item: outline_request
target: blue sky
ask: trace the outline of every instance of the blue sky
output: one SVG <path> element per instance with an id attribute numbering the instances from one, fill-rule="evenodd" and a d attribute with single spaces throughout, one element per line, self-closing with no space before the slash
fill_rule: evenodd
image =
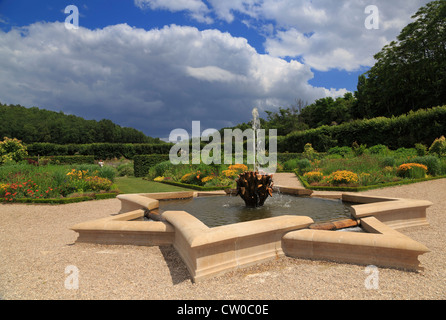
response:
<path id="1" fill-rule="evenodd" d="M 34 1 L 16 0 L 0 0 L 0 99 L 2 103 L 21 104 L 28 107 L 33 106 L 78 115 L 88 119 L 109 119 L 123 126 L 134 127 L 151 136 L 165 138 L 173 129 L 182 128 L 190 131 L 191 121 L 201 121 L 203 130 L 207 128 L 220 128 L 250 121 L 251 110 L 256 107 L 261 111 L 274 111 L 281 107 L 290 107 L 297 98 L 311 103 L 318 99 L 330 96 L 337 97 L 356 89 L 358 76 L 368 70 L 374 63 L 373 55 L 395 38 L 417 10 L 429 1 L 422 0 L 327 1 L 319 0 L 112 0 L 67 1 L 55 0 Z M 74 30 L 66 29 L 64 8 L 74 4 L 79 10 L 79 28 Z M 379 20 L 378 29 L 366 29 L 365 22 L 369 15 L 364 11 L 370 4 L 375 6 Z"/>

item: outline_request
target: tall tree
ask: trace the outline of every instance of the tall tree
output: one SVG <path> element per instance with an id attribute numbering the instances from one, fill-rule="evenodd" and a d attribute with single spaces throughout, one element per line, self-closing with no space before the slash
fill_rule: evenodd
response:
<path id="1" fill-rule="evenodd" d="M 419 9 L 413 17 L 414 21 L 405 27 L 395 41 L 385 46 L 382 51 L 375 55 L 376 63 L 366 75 L 359 78 L 358 85 L 358 90 L 355 94 L 358 102 L 352 113 L 356 118 L 399 115 L 414 110 L 446 104 L 446 0 L 436 0 Z"/>

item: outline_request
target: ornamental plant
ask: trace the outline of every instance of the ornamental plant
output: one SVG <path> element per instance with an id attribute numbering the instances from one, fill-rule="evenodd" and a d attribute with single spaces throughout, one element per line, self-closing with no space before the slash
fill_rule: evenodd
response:
<path id="1" fill-rule="evenodd" d="M 315 183 L 320 182 L 323 178 L 324 177 L 322 172 L 316 171 L 311 171 L 313 172 L 309 172 L 305 173 L 303 177 L 305 178 L 307 182 L 311 184 L 311 183 Z"/>
<path id="2" fill-rule="evenodd" d="M 417 163 L 405 163 L 407 164 L 402 164 L 397 170 L 397 175 L 403 178 L 418 179 L 423 178 L 425 177 L 428 170 L 427 166 Z"/>
<path id="3" fill-rule="evenodd" d="M 327 178 L 327 182 L 334 185 L 349 184 L 355 184 L 359 182 L 359 178 L 357 174 L 350 171 L 343 170 L 341 171 L 337 171 L 330 174 Z"/>
<path id="4" fill-rule="evenodd" d="M 12 161 L 18 162 L 24 160 L 28 154 L 26 146 L 23 145 L 21 141 L 15 138 L 11 139 L 7 137 L 4 137 L 4 141 L 0 142 L 0 164 Z"/>
<path id="5" fill-rule="evenodd" d="M 84 181 L 85 180 L 87 187 L 88 190 L 97 191 L 102 191 L 100 190 L 108 191 L 110 190 L 113 184 L 114 183 L 110 180 L 106 178 L 102 178 L 97 176 L 91 176 L 89 177 L 85 177 Z"/>
<path id="6" fill-rule="evenodd" d="M 204 184 L 202 182 L 201 180 L 204 176 L 201 172 L 200 170 L 192 172 L 186 174 L 181 178 L 181 182 L 189 184 L 198 185 L 200 186 Z"/>
<path id="7" fill-rule="evenodd" d="M 435 140 L 429 149 L 429 153 L 432 154 L 436 154 L 441 157 L 446 156 L 446 138 L 443 136 Z"/>

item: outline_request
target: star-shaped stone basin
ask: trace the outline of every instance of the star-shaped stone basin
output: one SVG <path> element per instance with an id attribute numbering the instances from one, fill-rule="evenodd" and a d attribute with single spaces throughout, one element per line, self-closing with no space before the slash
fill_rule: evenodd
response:
<path id="1" fill-rule="evenodd" d="M 95 243 L 113 245 L 135 245 L 154 246 L 173 245 L 181 257 L 190 273 L 192 281 L 200 281 L 232 270 L 284 256 L 303 259 L 324 260 L 401 269 L 412 271 L 422 270 L 417 256 L 430 251 L 426 247 L 397 231 L 400 228 L 428 225 L 425 211 L 433 204 L 427 201 L 379 197 L 356 194 L 339 194 L 339 198 L 331 201 L 343 204 L 348 203 L 350 217 L 317 224 L 311 216 L 287 214 L 240 222 L 235 221 L 213 227 L 207 225 L 181 206 L 177 209 L 161 211 L 160 202 L 178 199 L 199 199 L 218 196 L 229 197 L 223 193 L 215 192 L 175 192 L 173 193 L 131 194 L 117 196 L 121 203 L 120 213 L 111 215 L 102 219 L 82 223 L 70 228 L 79 234 L 76 243 Z M 288 196 L 312 198 L 316 201 L 322 200 L 311 196 L 313 192 L 300 188 L 281 188 L 280 193 Z M 340 232 L 335 230 L 351 225 L 344 221 L 353 221 L 363 232 Z M 149 217 L 147 222 L 143 217 Z"/>

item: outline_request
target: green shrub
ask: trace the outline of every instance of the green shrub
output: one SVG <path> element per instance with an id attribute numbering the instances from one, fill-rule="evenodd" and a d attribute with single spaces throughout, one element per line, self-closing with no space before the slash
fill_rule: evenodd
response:
<path id="1" fill-rule="evenodd" d="M 123 176 L 134 176 L 134 167 L 132 163 L 123 163 L 125 164 L 121 164 L 117 167 L 118 175 L 122 177 Z"/>
<path id="2" fill-rule="evenodd" d="M 436 154 L 441 157 L 446 156 L 446 138 L 443 136 L 434 141 L 429 150 L 429 153 L 432 154 Z"/>
<path id="3" fill-rule="evenodd" d="M 423 157 L 421 156 L 426 156 L 427 154 L 427 146 L 423 144 L 419 143 L 415 144 L 415 150 L 417 151 L 417 155 Z"/>
<path id="4" fill-rule="evenodd" d="M 361 144 L 360 146 L 355 140 L 352 145 L 352 150 L 355 155 L 355 156 L 359 156 L 363 155 L 366 149 L 367 149 L 367 145 Z"/>
<path id="5" fill-rule="evenodd" d="M 311 161 L 307 159 L 301 159 L 297 161 L 297 170 L 302 174 L 310 170 L 311 168 Z"/>
<path id="6" fill-rule="evenodd" d="M 344 158 L 348 155 L 352 153 L 353 152 L 351 147 L 347 147 L 347 146 L 342 147 L 336 146 L 338 147 L 331 148 L 328 152 L 329 155 L 339 155 Z"/>
<path id="7" fill-rule="evenodd" d="M 390 151 L 387 146 L 386 146 L 379 144 L 380 145 L 376 145 L 369 148 L 368 151 L 369 153 L 379 155 L 388 155 Z"/>
<path id="8" fill-rule="evenodd" d="M 427 173 L 434 176 L 442 174 L 441 173 L 441 164 L 439 159 L 435 156 L 426 156 L 422 157 L 417 157 L 411 160 L 411 162 L 417 163 L 425 165 L 428 169 Z"/>
<path id="9" fill-rule="evenodd" d="M 12 161 L 17 162 L 22 161 L 28 154 L 26 146 L 24 146 L 20 140 L 16 139 L 11 139 L 7 137 L 4 137 L 4 140 L 0 142 L 0 164 Z"/>
<path id="10" fill-rule="evenodd" d="M 162 155 L 155 154 L 151 155 L 139 155 L 134 157 L 134 171 L 135 177 L 143 177 L 147 175 L 150 169 L 150 168 L 159 163 L 170 160 L 169 159 L 169 155 Z"/>
<path id="11" fill-rule="evenodd" d="M 388 156 L 389 157 L 384 157 L 381 161 L 381 167 L 394 167 L 396 165 L 396 161 L 394 157 Z"/>

